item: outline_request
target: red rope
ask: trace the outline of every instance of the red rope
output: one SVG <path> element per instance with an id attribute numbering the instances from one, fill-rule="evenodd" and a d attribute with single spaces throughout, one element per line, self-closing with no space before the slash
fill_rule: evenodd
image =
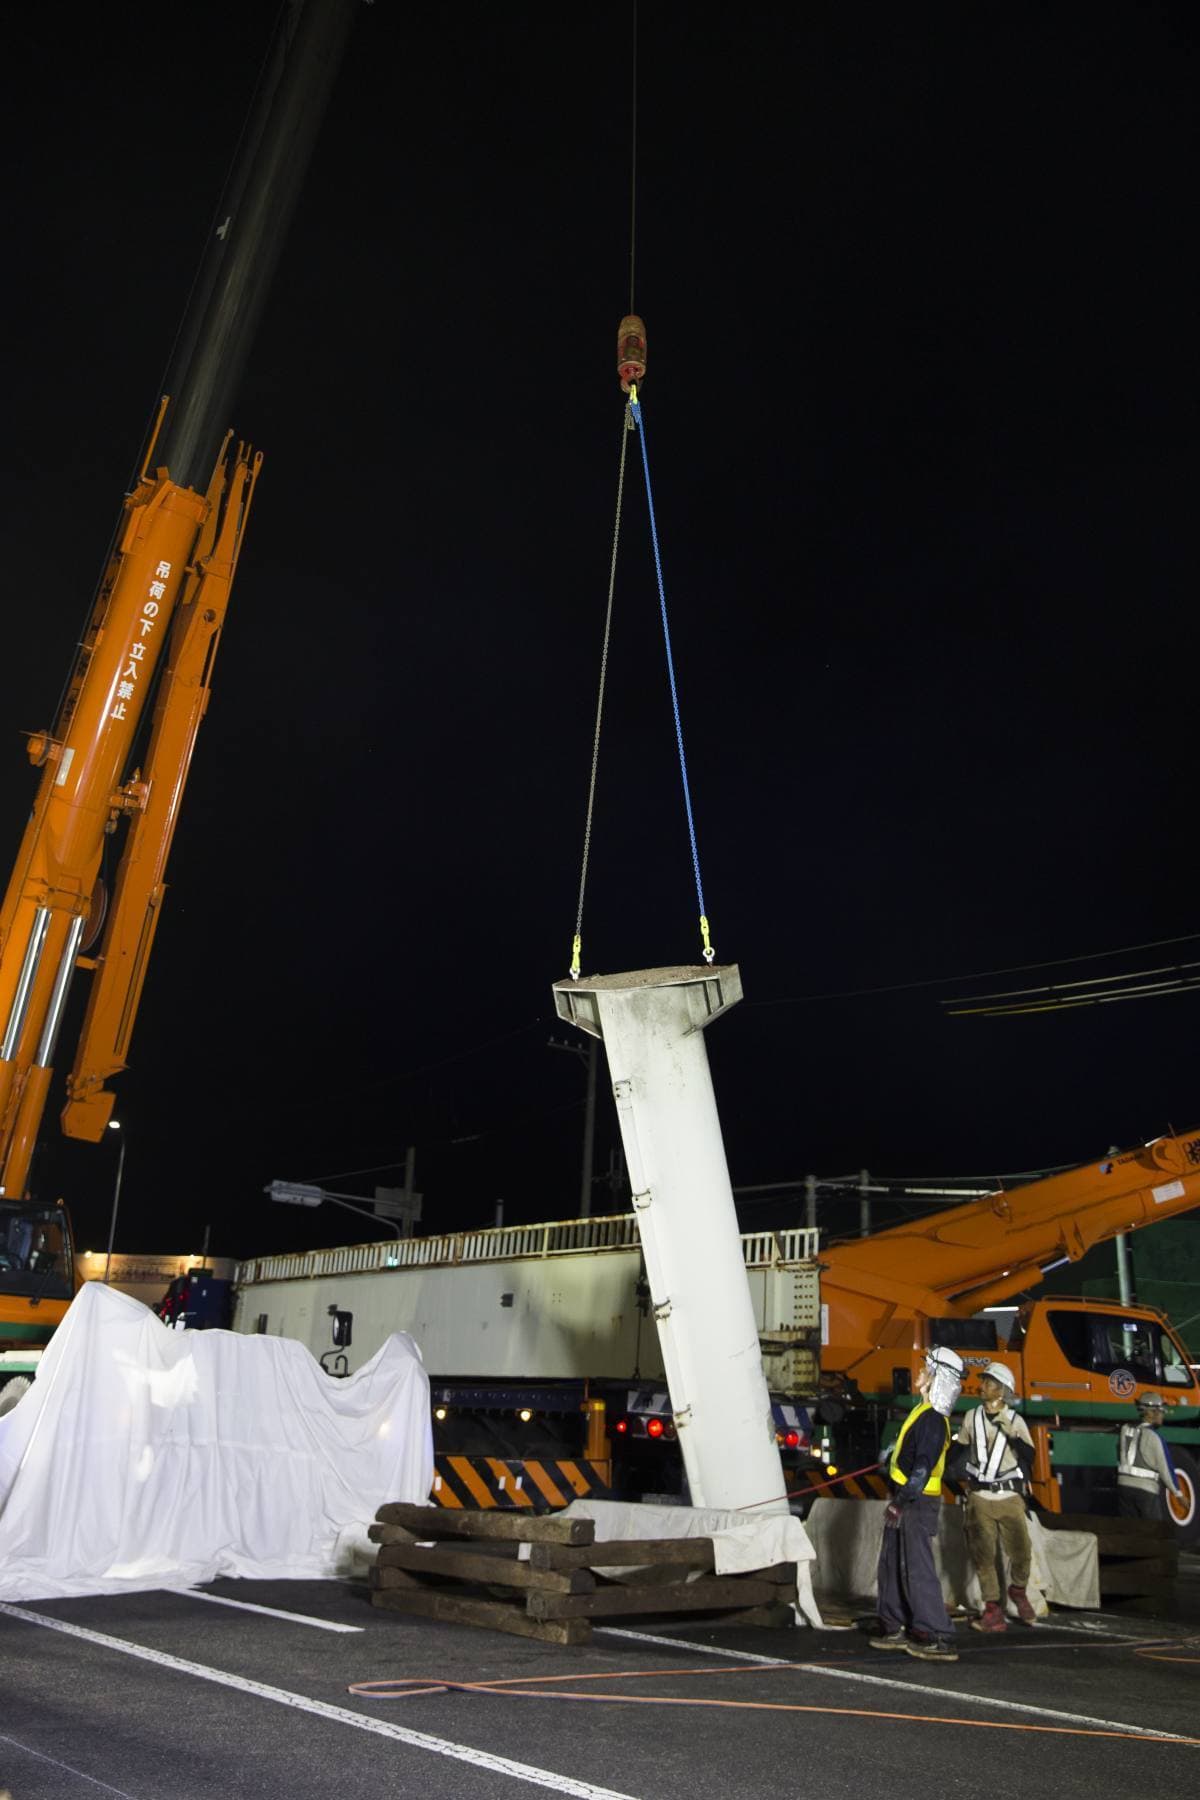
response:
<path id="1" fill-rule="evenodd" d="M 788 1491 L 787 1498 L 800 1498 L 843 1483 L 865 1474 L 875 1472 L 884 1466 L 880 1461 L 821 1483 L 813 1483 L 803 1488 Z"/>

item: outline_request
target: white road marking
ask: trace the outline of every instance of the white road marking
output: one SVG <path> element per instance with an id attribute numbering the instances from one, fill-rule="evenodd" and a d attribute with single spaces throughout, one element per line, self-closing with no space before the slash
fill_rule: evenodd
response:
<path id="1" fill-rule="evenodd" d="M 627 1638 L 643 1643 L 669 1648 L 690 1650 L 700 1654 L 718 1656 L 724 1660 L 734 1660 L 769 1666 L 782 1667 L 795 1666 L 784 1659 L 738 1650 L 727 1650 L 718 1647 L 699 1644 L 689 1640 L 652 1634 L 634 1629 L 598 1626 L 593 1625 L 593 1634 Z"/>
<path id="2" fill-rule="evenodd" d="M 357 1633 L 363 1631 L 364 1627 L 325 1620 L 284 1610 L 213 1594 L 194 1589 L 183 1590 L 188 1597 L 252 1612 L 291 1622 L 342 1633 Z"/>
<path id="3" fill-rule="evenodd" d="M 593 1627 L 607 1633 L 665 1647 L 690 1649 L 699 1654 L 778 1667 L 849 1682 L 935 1697 L 943 1701 L 949 1698 L 961 1704 L 978 1705 L 1068 1723 L 1074 1726 L 1120 1732 L 1131 1736 L 1163 1739 L 1191 1746 L 1195 1741 L 1182 1735 L 1138 1725 L 1011 1701 L 960 1689 L 935 1687 L 916 1682 L 813 1663 L 795 1662 L 690 1642 L 683 1639 L 659 1637 L 633 1630 Z"/>
<path id="4" fill-rule="evenodd" d="M 106 1793 L 118 1796 L 120 1800 L 134 1800 L 125 1791 L 114 1788 L 81 1770 L 36 1750 L 21 1741 L 6 1734 L 0 1733 L 0 1743 L 8 1743 L 22 1753 L 50 1765 L 87 1782 Z"/>
<path id="5" fill-rule="evenodd" d="M 1083 1620 L 1055 1620 L 1052 1629 L 1076 1633 L 1095 1638 L 1106 1638 L 1118 1642 L 1139 1643 L 1163 1636 L 1161 1625 L 1156 1624 L 1145 1632 L 1137 1632 L 1116 1628 L 1108 1622 Z"/>
<path id="6" fill-rule="evenodd" d="M 524 1781 L 577 1800 L 637 1800 L 633 1796 L 375 1718 L 157 1651 L 8 1603 L 0 1602 L 0 1614 L 71 1636 L 93 1644 L 256 1697 L 263 1698 L 335 1723 L 349 1726 L 500 1775 Z"/>

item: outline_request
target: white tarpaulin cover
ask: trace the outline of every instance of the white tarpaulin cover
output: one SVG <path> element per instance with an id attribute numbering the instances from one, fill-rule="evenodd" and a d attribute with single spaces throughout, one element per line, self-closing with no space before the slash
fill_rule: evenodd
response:
<path id="1" fill-rule="evenodd" d="M 808 1515 L 807 1524 L 816 1552 L 816 1584 L 821 1593 L 847 1599 L 862 1599 L 874 1596 L 886 1505 L 885 1501 L 817 1498 Z M 1100 1605 L 1098 1543 L 1094 1533 L 1046 1530 L 1035 1515 L 1029 1521 L 1032 1555 L 1028 1594 L 1038 1616 L 1046 1617 L 1052 1604 L 1095 1611 Z M 979 1581 L 968 1553 L 963 1528 L 964 1507 L 946 1505 L 941 1510 L 934 1557 L 947 1608 L 981 1612 L 984 1606 Z M 1006 1596 L 1010 1570 L 1004 1561 L 1002 1590 L 1009 1615 L 1015 1617 L 1015 1608 Z"/>
<path id="2" fill-rule="evenodd" d="M 415 1343 L 406 1333 L 395 1333 L 363 1368 L 343 1380 L 329 1377 L 304 1346 L 293 1340 L 220 1331 L 172 1331 L 141 1303 L 94 1281 L 83 1286 L 47 1348 L 31 1390 L 0 1422 L 0 1601 L 190 1586 L 220 1576 L 319 1579 L 346 1572 L 380 1503 L 427 1500 L 433 1465 L 428 1379 Z"/>

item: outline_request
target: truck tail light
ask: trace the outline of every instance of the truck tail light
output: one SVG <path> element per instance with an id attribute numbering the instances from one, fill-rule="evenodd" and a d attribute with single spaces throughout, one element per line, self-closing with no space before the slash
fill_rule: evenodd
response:
<path id="1" fill-rule="evenodd" d="M 661 1438 L 664 1433 L 664 1423 L 661 1418 L 654 1416 L 648 1419 L 646 1426 L 647 1435 L 656 1439 Z"/>

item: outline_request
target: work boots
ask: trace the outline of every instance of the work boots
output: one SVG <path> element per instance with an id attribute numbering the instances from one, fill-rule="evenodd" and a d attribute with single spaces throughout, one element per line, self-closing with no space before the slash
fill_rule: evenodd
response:
<path id="1" fill-rule="evenodd" d="M 971 1628 L 981 1632 L 998 1633 L 1006 1631 L 1007 1623 L 1003 1610 L 998 1602 L 990 1600 L 985 1603 L 984 1612 L 980 1617 L 971 1621 Z"/>
<path id="2" fill-rule="evenodd" d="M 1034 1607 L 1028 1597 L 1026 1588 L 1013 1585 L 1009 1585 L 1008 1594 L 1015 1607 L 1021 1623 L 1027 1626 L 1035 1626 L 1037 1617 Z"/>

